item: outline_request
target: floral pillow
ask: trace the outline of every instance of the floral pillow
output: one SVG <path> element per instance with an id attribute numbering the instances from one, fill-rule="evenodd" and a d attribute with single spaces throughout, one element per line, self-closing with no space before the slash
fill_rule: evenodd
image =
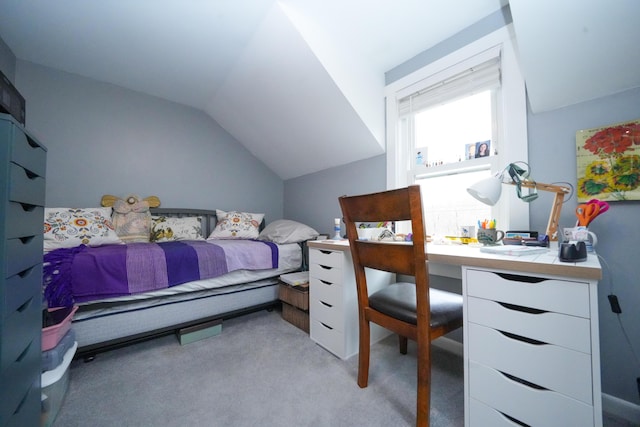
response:
<path id="1" fill-rule="evenodd" d="M 161 242 L 187 240 L 204 240 L 202 229 L 202 217 L 176 217 L 152 216 L 151 239 L 152 242 Z"/>
<path id="2" fill-rule="evenodd" d="M 227 212 L 220 210 L 216 210 L 217 221 L 216 226 L 212 233 L 209 235 L 208 239 L 257 239 L 259 233 L 259 229 L 264 217 L 263 213 L 250 213 L 235 211 Z"/>
<path id="3" fill-rule="evenodd" d="M 44 229 L 44 250 L 48 251 L 60 248 L 69 248 L 81 245 L 98 246 L 109 244 L 123 244 L 115 232 L 111 219 L 112 207 L 98 207 L 96 208 L 45 208 Z"/>

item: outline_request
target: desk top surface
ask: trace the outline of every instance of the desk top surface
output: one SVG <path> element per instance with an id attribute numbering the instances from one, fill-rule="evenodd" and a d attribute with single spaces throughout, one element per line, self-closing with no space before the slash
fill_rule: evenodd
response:
<path id="1" fill-rule="evenodd" d="M 560 261 L 558 255 L 557 242 L 554 242 L 547 252 L 519 256 L 485 253 L 480 251 L 480 246 L 476 246 L 453 244 L 449 245 L 427 244 L 427 252 L 430 263 L 435 263 L 516 271 L 535 274 L 542 274 L 592 280 L 600 280 L 602 276 L 601 267 L 597 255 L 589 253 L 587 261 L 573 263 Z M 345 251 L 349 250 L 349 244 L 347 240 L 308 241 L 309 247 L 318 249 L 341 250 Z M 387 242 L 401 244 L 401 242 Z"/>

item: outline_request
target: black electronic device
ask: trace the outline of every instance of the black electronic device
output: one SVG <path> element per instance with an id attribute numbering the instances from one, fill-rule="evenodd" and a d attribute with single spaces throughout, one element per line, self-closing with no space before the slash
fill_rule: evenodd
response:
<path id="1" fill-rule="evenodd" d="M 505 236 L 503 240 L 503 245 L 517 245 L 536 246 L 549 247 L 549 241 L 548 236 L 544 235 L 539 235 L 538 231 L 524 230 L 519 231 L 513 230 L 509 230 L 505 232 Z"/>
<path id="2" fill-rule="evenodd" d="M 0 71 L 0 112 L 8 113 L 24 126 L 25 124 L 25 100 L 7 77 Z"/>

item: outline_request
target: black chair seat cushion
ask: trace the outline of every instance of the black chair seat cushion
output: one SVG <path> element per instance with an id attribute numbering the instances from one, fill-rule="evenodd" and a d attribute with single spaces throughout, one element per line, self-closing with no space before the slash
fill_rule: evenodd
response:
<path id="1" fill-rule="evenodd" d="M 398 282 L 384 288 L 374 293 L 369 296 L 369 306 L 374 309 L 390 316 L 409 323 L 417 324 L 416 305 L 416 285 L 412 283 Z M 431 312 L 431 326 L 434 327 L 445 325 L 454 320 L 462 317 L 463 307 L 463 299 L 461 295 L 446 291 L 430 288 L 429 293 Z"/>

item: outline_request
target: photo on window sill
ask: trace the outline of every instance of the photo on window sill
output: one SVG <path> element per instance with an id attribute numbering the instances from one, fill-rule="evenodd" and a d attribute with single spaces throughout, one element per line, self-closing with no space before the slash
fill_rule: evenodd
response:
<path id="1" fill-rule="evenodd" d="M 484 140 L 486 141 L 481 141 L 473 143 L 467 144 L 465 146 L 465 160 L 470 160 L 470 159 L 486 157 L 490 156 L 490 148 L 491 140 Z"/>

